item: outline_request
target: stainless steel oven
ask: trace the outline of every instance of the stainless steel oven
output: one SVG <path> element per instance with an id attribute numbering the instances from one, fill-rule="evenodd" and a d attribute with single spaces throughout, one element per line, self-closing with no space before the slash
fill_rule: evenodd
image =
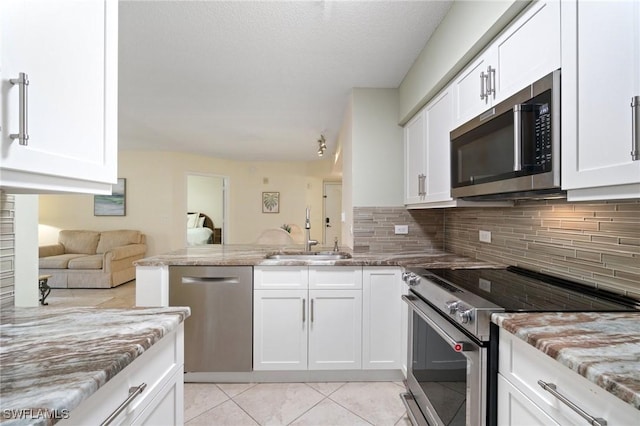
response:
<path id="1" fill-rule="evenodd" d="M 640 301 L 555 277 L 514 267 L 493 269 L 438 269 L 410 268 L 402 275 L 409 288 L 408 295 L 402 296 L 409 309 L 409 327 L 407 377 L 407 393 L 402 395 L 413 425 L 495 425 L 497 421 L 497 380 L 498 350 L 497 327 L 491 324 L 491 314 L 499 312 L 539 312 L 640 311 Z"/>
<path id="2" fill-rule="evenodd" d="M 431 425 L 485 425 L 487 400 L 486 385 L 486 368 L 487 348 L 464 333 L 417 296 L 409 295 L 402 297 L 409 307 L 409 357 L 407 367 L 407 384 L 411 396 L 406 395 L 405 400 L 413 416 L 412 422 L 424 425 L 422 417 Z"/>

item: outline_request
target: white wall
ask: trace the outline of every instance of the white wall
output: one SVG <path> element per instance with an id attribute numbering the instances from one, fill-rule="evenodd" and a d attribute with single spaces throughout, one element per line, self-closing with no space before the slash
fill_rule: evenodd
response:
<path id="1" fill-rule="evenodd" d="M 342 209 L 345 219 L 342 225 L 342 235 L 341 239 L 342 245 L 353 248 L 353 182 L 352 161 L 353 155 L 352 142 L 353 124 L 352 120 L 353 102 L 353 92 L 349 98 L 342 125 L 338 137 L 338 145 L 340 146 L 342 163 Z"/>
<path id="2" fill-rule="evenodd" d="M 357 89 L 353 89 L 352 156 L 351 160 L 353 185 L 353 206 L 361 207 L 382 206 L 401 206 L 404 202 L 403 189 L 403 129 L 397 124 L 398 98 L 398 89 Z"/>
<path id="3" fill-rule="evenodd" d="M 25 307 L 34 306 L 38 306 L 39 302 L 38 277 L 39 273 L 38 268 L 38 195 L 15 195 L 15 306 Z"/>
<path id="4" fill-rule="evenodd" d="M 147 255 L 159 254 L 185 247 L 186 243 L 185 215 L 187 211 L 186 174 L 213 174 L 229 176 L 229 244 L 241 244 L 252 243 L 263 228 L 278 227 L 285 223 L 295 223 L 304 227 L 305 206 L 310 206 L 312 223 L 311 238 L 322 240 L 322 180 L 330 175 L 331 160 L 308 163 L 298 162 L 240 162 L 176 152 L 123 151 L 119 155 L 119 177 L 127 178 L 126 217 L 93 217 L 93 195 L 40 195 L 39 221 L 41 228 L 110 230 L 115 229 L 138 229 L 147 235 L 148 250 Z M 262 191 L 279 191 L 281 206 L 279 214 L 263 214 L 261 208 L 261 195 Z M 54 231 L 41 234 L 40 244 L 46 244 L 45 235 L 56 235 Z"/>
<path id="5" fill-rule="evenodd" d="M 428 41 L 399 86 L 399 110 L 398 119 L 401 124 L 405 123 L 440 90 L 512 20 L 531 1 L 515 0 L 502 0 L 500 1 L 455 1 L 446 16 Z"/>

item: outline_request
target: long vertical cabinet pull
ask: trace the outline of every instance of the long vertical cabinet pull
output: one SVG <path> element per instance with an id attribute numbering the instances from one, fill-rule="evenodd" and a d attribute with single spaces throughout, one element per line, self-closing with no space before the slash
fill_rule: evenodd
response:
<path id="1" fill-rule="evenodd" d="M 488 66 L 487 70 L 486 79 L 487 79 L 486 86 L 486 97 L 489 98 L 491 94 L 495 98 L 496 87 L 495 81 L 496 69 L 491 67 L 492 66 Z"/>
<path id="2" fill-rule="evenodd" d="M 302 322 L 304 323 L 306 320 L 306 299 L 303 298 L 302 301 Z"/>
<path id="3" fill-rule="evenodd" d="M 483 72 L 480 73 L 480 99 L 483 100 L 488 97 L 486 91 L 485 84 L 487 75 L 486 77 L 486 75 L 483 70 Z"/>
<path id="4" fill-rule="evenodd" d="M 425 183 L 426 175 L 422 174 L 418 174 L 418 196 L 422 197 L 426 195 L 426 188 Z"/>
<path id="5" fill-rule="evenodd" d="M 313 322 L 314 320 L 314 301 L 313 297 L 310 301 L 310 321 Z"/>
<path id="6" fill-rule="evenodd" d="M 10 134 L 10 140 L 18 139 L 20 145 L 28 145 L 29 136 L 28 133 L 28 88 L 29 82 L 27 74 L 20 72 L 18 78 L 9 80 L 12 85 L 19 85 L 19 134 Z"/>
<path id="7" fill-rule="evenodd" d="M 640 96 L 634 96 L 631 101 L 632 115 L 632 149 L 631 153 L 632 161 L 636 161 L 640 159 Z"/>

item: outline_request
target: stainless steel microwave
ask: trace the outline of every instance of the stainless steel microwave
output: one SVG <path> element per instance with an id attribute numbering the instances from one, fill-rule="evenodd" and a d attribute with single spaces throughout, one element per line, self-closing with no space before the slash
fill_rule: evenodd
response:
<path id="1" fill-rule="evenodd" d="M 509 199 L 526 198 L 545 198 L 565 195 L 560 186 L 560 70 L 556 70 L 513 95 L 450 133 L 451 145 L 451 193 L 454 198 Z"/>

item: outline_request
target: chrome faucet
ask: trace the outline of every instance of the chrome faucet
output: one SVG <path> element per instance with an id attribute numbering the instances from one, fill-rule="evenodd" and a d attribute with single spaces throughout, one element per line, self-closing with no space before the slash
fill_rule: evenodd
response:
<path id="1" fill-rule="evenodd" d="M 319 241 L 310 239 L 310 211 L 308 207 L 306 209 L 305 227 L 306 231 L 305 247 L 305 251 L 311 251 L 311 246 L 316 245 L 317 245 Z"/>

